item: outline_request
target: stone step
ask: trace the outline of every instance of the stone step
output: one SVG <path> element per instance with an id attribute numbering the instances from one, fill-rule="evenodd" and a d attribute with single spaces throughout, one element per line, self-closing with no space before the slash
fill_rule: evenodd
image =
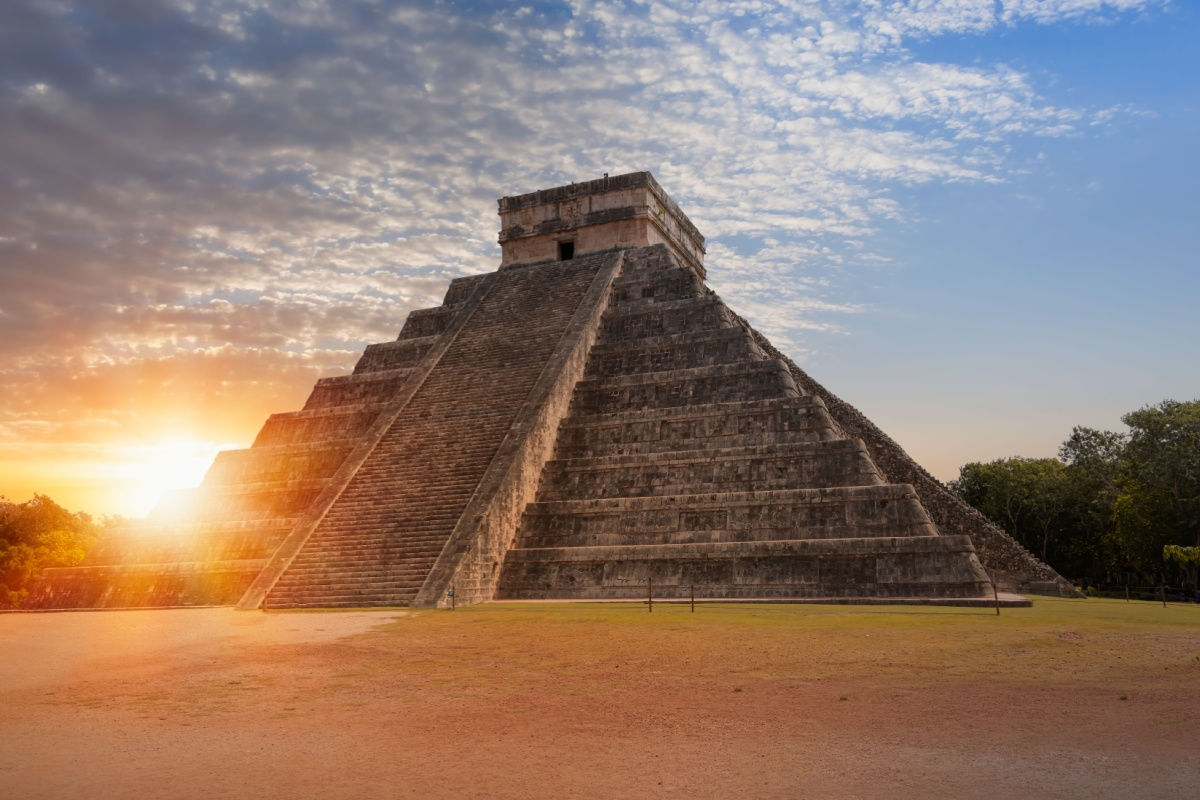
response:
<path id="1" fill-rule="evenodd" d="M 772 359 L 623 376 L 581 380 L 576 387 L 571 406 L 571 416 L 591 415 L 649 408 L 661 408 L 801 396 L 785 364 Z"/>
<path id="2" fill-rule="evenodd" d="M 394 500 L 399 496 L 394 494 L 387 497 L 394 503 L 389 503 L 385 500 L 371 501 L 356 499 L 341 503 L 325 517 L 330 520 L 357 519 L 389 520 L 395 518 Z M 422 503 L 422 519 L 429 520 L 442 519 L 454 513 L 461 504 L 461 492 L 452 497 L 441 495 L 436 502 Z"/>
<path id="3" fill-rule="evenodd" d="M 312 563 L 296 565 L 294 574 L 290 573 L 276 585 L 279 590 L 291 588 L 311 588 L 338 582 L 361 582 L 364 586 L 377 581 L 397 582 L 407 585 L 421 585 L 438 554 L 434 553 L 425 557 L 400 560 L 365 560 L 349 561 L 335 569 Z"/>
<path id="4" fill-rule="evenodd" d="M 264 608 L 271 610 L 282 609 L 327 608 L 407 607 L 416 594 L 416 590 L 407 592 L 395 592 L 375 597 L 359 596 L 355 595 L 351 596 L 324 597 L 308 601 L 278 601 L 270 600 L 264 603 Z"/>
<path id="5" fill-rule="evenodd" d="M 372 576 L 366 577 L 355 571 L 346 571 L 338 575 L 305 576 L 303 582 L 290 583 L 282 579 L 272 591 L 269 598 L 278 600 L 289 597 L 296 600 L 310 600 L 323 595 L 330 596 L 367 595 L 371 594 L 378 595 L 399 592 L 415 592 L 423 581 L 423 575 L 416 578 L 410 576 L 398 577 Z"/>
<path id="6" fill-rule="evenodd" d="M 340 576 L 368 582 L 374 580 L 400 580 L 421 583 L 437 554 L 437 553 L 420 557 L 366 559 L 348 560 L 336 569 L 317 563 L 296 564 L 285 580 L 279 584 L 283 586 L 298 585 L 315 585 Z"/>
<path id="7" fill-rule="evenodd" d="M 894 484 L 820 489 L 762 490 L 739 492 L 530 503 L 525 512 L 517 539 L 517 547 L 556 547 L 783 539 L 870 538 L 884 536 L 930 536 L 938 535 L 911 486 Z"/>
<path id="8" fill-rule="evenodd" d="M 312 543 L 306 551 L 319 552 L 331 549 L 394 548 L 407 548 L 424 545 L 436 541 L 446 533 L 456 520 L 447 519 L 445 522 L 423 526 L 408 524 L 402 528 L 388 529 L 387 525 L 374 522 L 355 527 L 333 527 L 326 529 L 329 534 Z"/>
<path id="9" fill-rule="evenodd" d="M 336 532 L 338 536 L 354 535 L 360 531 L 370 530 L 372 535 L 384 535 L 383 531 L 393 525 L 396 518 L 395 513 L 384 516 L 343 516 L 329 519 L 325 526 L 332 534 Z M 457 520 L 459 511 L 455 511 L 442 515 L 429 515 L 416 519 L 409 518 L 402 521 L 403 527 L 396 526 L 397 535 L 421 535 L 447 530 L 452 527 Z M 389 531 L 385 535 L 394 535 Z"/>
<path id="10" fill-rule="evenodd" d="M 370 535 L 364 533 L 354 537 L 324 537 L 305 551 L 298 559 L 311 555 L 336 553 L 350 555 L 357 553 L 387 553 L 401 555 L 419 550 L 427 550 L 435 546 L 439 548 L 445 537 L 436 532 L 416 533 L 407 530 L 385 538 L 374 532 Z"/>
<path id="11" fill-rule="evenodd" d="M 368 498 L 374 493 L 393 493 L 404 490 L 405 486 L 417 486 L 448 491 L 469 485 L 478 475 L 478 464 L 471 465 L 471 471 L 467 473 L 466 468 L 459 469 L 456 465 L 443 463 L 431 465 L 431 469 L 440 467 L 446 470 L 453 469 L 456 474 L 439 478 L 436 482 L 432 480 L 420 481 L 422 474 L 419 470 L 409 469 L 393 477 L 378 473 L 358 476 L 355 484 L 351 487 L 352 493 L 347 495 L 348 501 L 357 493 L 361 493 L 363 498 Z M 479 461 L 485 464 L 490 459 L 491 453 L 479 455 Z"/>
<path id="12" fill-rule="evenodd" d="M 968 536 L 925 536 L 616 546 L 513 549 L 508 552 L 502 568 L 498 599 L 646 597 L 650 580 L 656 597 L 686 597 L 693 589 L 700 597 L 853 597 L 874 598 L 907 597 L 974 598 L 990 593 L 990 584 L 976 557 Z"/>
<path id="13" fill-rule="evenodd" d="M 340 603 L 323 600 L 308 602 L 274 603 L 264 603 L 263 607 L 270 610 L 318 608 L 369 608 L 408 607 L 412 598 L 403 599 L 389 596 L 389 597 L 377 600 L 360 600 L 356 602 L 348 602 Z"/>
<path id="14" fill-rule="evenodd" d="M 381 586 L 420 586 L 433 560 L 426 559 L 408 568 L 383 562 L 361 562 L 345 569 L 334 571 L 317 567 L 300 568 L 284 582 L 279 583 L 282 589 L 303 587 L 308 591 L 333 586 L 352 586 L 368 590 Z"/>
<path id="15" fill-rule="evenodd" d="M 282 595 L 270 599 L 264 606 L 267 610 L 294 608 L 397 606 L 409 604 L 421 587 L 380 587 L 367 591 L 356 591 L 351 585 L 322 591 L 297 595 Z"/>
<path id="16" fill-rule="evenodd" d="M 810 441 L 826 441 L 845 438 L 818 397 L 783 397 L 754 401 L 643 409 L 608 414 L 567 417 L 560 429 L 555 458 L 562 458 L 660 452 L 685 449 L 718 448 L 773 442 L 790 443 Z"/>
<path id="17" fill-rule="evenodd" d="M 382 586 L 367 588 L 347 584 L 343 586 L 322 587 L 317 590 L 302 593 L 294 592 L 271 597 L 263 606 L 269 609 L 308 607 L 365 606 L 374 605 L 400 605 L 408 602 L 415 596 L 420 587 L 404 585 Z"/>
<path id="18" fill-rule="evenodd" d="M 547 463 L 538 494 L 539 501 L 745 491 L 764 489 L 788 489 L 878 485 L 884 483 L 864 445 L 858 440 L 837 440 L 826 442 L 732 448 L 561 460 Z"/>

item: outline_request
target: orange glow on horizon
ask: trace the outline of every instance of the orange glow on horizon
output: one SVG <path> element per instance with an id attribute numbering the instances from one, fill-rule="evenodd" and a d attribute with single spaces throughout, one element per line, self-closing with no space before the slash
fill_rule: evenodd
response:
<path id="1" fill-rule="evenodd" d="M 95 516 L 115 514 L 131 518 L 145 517 L 170 491 L 197 487 L 219 451 L 239 447 L 235 444 L 181 439 L 165 439 L 160 441 L 132 444 L 96 444 L 78 448 L 64 446 L 57 452 L 47 452 L 39 459 L 0 458 L 0 492 L 13 502 L 23 502 L 35 492 L 44 494 L 71 511 L 83 511 Z"/>

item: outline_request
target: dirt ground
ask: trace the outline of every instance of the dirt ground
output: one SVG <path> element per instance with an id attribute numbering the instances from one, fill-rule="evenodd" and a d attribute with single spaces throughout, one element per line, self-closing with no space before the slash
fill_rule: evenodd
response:
<path id="1" fill-rule="evenodd" d="M 220 609 L 0 615 L 0 797 L 25 798 L 426 798 L 622 797 L 753 798 L 1195 797 L 1200 788 L 1200 608 L 1114 601 L 1038 599 L 1033 609 L 991 610 L 761 605 L 646 606 L 633 604 L 508 604 L 423 612 L 265 613 Z"/>

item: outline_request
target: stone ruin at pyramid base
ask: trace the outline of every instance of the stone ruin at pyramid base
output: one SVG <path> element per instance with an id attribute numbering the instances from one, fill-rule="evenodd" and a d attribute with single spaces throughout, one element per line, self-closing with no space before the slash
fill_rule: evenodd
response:
<path id="1" fill-rule="evenodd" d="M 47 570 L 27 604 L 35 609 L 228 605 L 270 609 L 353 606 L 441 606 L 515 599 L 728 598 L 833 602 L 992 603 L 994 590 L 1071 596 L 1075 589 L 923 471 L 888 437 L 779 353 L 704 284 L 703 237 L 648 173 L 641 172 L 500 199 L 502 263 L 496 272 L 452 280 L 442 306 L 410 313 L 397 340 L 368 346 L 351 374 L 318 381 L 302 410 L 271 415 L 249 449 L 221 452 L 182 512 L 161 512 L 100 542 L 80 567 Z"/>

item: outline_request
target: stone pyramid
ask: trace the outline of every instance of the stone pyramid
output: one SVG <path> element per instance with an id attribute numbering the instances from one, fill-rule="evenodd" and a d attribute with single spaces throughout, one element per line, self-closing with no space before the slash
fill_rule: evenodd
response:
<path id="1" fill-rule="evenodd" d="M 161 512 L 101 542 L 78 568 L 47 570 L 28 605 L 45 608 L 229 605 L 271 608 L 401 605 L 438 606 L 498 599 L 646 597 L 747 598 L 847 602 L 991 603 L 993 589 L 1071 595 L 1070 585 L 945 489 L 872 424 L 803 373 L 705 286 L 703 237 L 648 172 L 639 172 L 500 199 L 502 262 L 497 272 L 452 280 L 441 307 L 410 313 L 397 340 L 368 346 L 351 374 L 318 381 L 302 410 L 270 416 L 251 448 L 220 453 L 182 516 Z"/>

